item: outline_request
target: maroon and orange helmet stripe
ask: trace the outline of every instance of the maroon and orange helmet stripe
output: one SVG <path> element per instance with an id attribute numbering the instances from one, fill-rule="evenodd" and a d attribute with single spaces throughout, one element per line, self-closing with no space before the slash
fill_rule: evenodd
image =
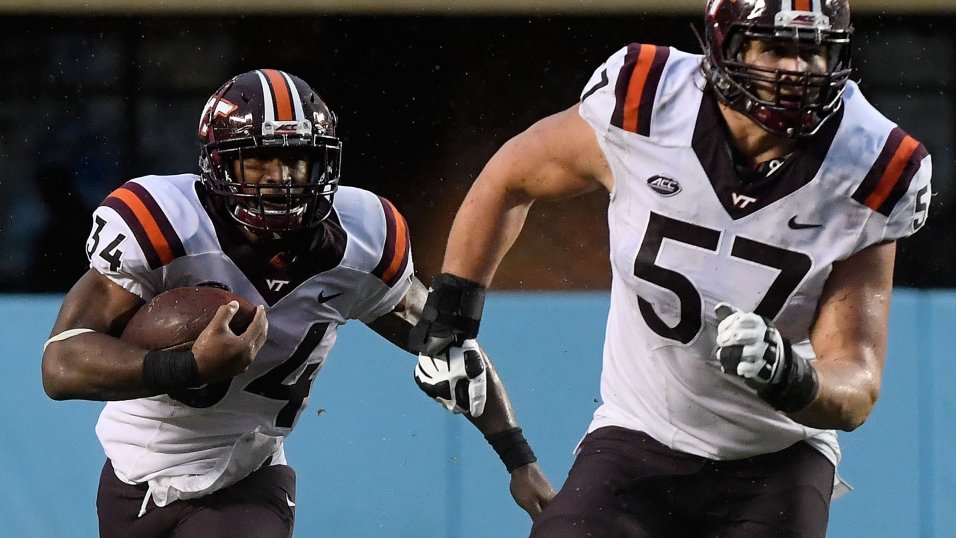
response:
<path id="1" fill-rule="evenodd" d="M 783 0 L 780 5 L 781 11 L 792 11 L 813 12 L 822 13 L 823 11 L 821 0 Z"/>
<path id="2" fill-rule="evenodd" d="M 182 243 L 169 220 L 151 194 L 138 183 L 128 182 L 115 190 L 104 200 L 103 205 L 116 211 L 129 227 L 147 259 L 150 268 L 154 269 L 167 265 L 178 257 L 185 255 L 185 250 Z"/>
<path id="3" fill-rule="evenodd" d="M 265 76 L 271 89 L 275 106 L 276 121 L 287 121 L 296 120 L 292 105 L 293 91 L 283 73 L 273 69 L 263 69 L 261 71 Z"/>

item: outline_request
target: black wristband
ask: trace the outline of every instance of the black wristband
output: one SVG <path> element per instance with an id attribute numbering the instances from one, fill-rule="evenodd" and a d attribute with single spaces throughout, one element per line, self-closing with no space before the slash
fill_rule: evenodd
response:
<path id="1" fill-rule="evenodd" d="M 515 427 L 496 433 L 485 436 L 486 439 L 501 459 L 509 473 L 518 468 L 537 461 L 537 459 L 519 427 Z"/>
<path id="2" fill-rule="evenodd" d="M 152 350 L 145 355 L 143 363 L 143 381 L 146 387 L 152 392 L 159 394 L 165 393 L 171 390 L 195 387 L 201 384 L 198 373 L 198 366 L 192 351 L 178 351 Z"/>
<path id="3" fill-rule="evenodd" d="M 485 287 L 475 282 L 447 273 L 441 273 L 432 280 L 420 320 L 412 330 L 409 336 L 409 350 L 430 355 L 439 353 L 449 346 L 477 336 L 486 293 Z"/>
<path id="4" fill-rule="evenodd" d="M 819 388 L 819 381 L 816 371 L 807 359 L 793 353 L 790 342 L 784 339 L 784 371 L 780 382 L 769 386 L 757 394 L 776 409 L 785 412 L 795 412 L 804 408 L 814 400 Z"/>

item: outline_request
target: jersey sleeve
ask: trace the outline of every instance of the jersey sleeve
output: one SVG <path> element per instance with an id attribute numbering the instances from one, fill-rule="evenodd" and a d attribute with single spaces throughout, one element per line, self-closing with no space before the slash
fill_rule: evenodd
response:
<path id="1" fill-rule="evenodd" d="M 906 133 L 897 126 L 891 132 L 875 162 L 853 195 L 853 199 L 886 218 L 882 233 L 882 241 L 895 240 L 909 236 L 919 230 L 927 221 L 929 203 L 932 192 L 931 183 L 932 168 L 931 157 L 924 145 Z"/>
<path id="2" fill-rule="evenodd" d="M 603 137 L 614 127 L 649 137 L 653 109 L 656 96 L 670 52 L 669 48 L 652 45 L 633 43 L 613 53 L 592 75 L 581 94 L 580 115 Z"/>
<path id="3" fill-rule="evenodd" d="M 149 191 L 139 183 L 130 181 L 109 194 L 94 212 L 92 230 L 85 244 L 91 267 L 128 291 L 146 300 L 151 298 L 162 289 L 162 270 L 165 265 L 184 253 L 184 248 L 170 222 Z"/>
<path id="4" fill-rule="evenodd" d="M 385 236 L 378 263 L 371 272 L 378 283 L 365 301 L 353 312 L 353 316 L 365 322 L 370 322 L 392 310 L 403 299 L 411 284 L 411 279 L 414 271 L 411 253 L 410 236 L 406 220 L 390 201 L 382 197 L 378 197 L 384 218 Z"/>

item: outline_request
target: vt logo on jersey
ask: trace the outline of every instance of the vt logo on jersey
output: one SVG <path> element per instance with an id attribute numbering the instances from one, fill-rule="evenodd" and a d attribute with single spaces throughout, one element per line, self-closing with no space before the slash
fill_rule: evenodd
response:
<path id="1" fill-rule="evenodd" d="M 662 196 L 667 197 L 672 196 L 681 191 L 680 185 L 676 180 L 660 175 L 655 175 L 647 180 L 647 185 L 653 190 Z"/>
<path id="2" fill-rule="evenodd" d="M 281 288 L 288 284 L 291 281 L 285 280 L 271 279 L 267 279 L 266 283 L 269 290 L 277 292 L 281 290 Z"/>
<path id="3" fill-rule="evenodd" d="M 733 205 L 738 208 L 743 209 L 753 203 L 757 202 L 756 198 L 736 193 L 732 193 Z"/>

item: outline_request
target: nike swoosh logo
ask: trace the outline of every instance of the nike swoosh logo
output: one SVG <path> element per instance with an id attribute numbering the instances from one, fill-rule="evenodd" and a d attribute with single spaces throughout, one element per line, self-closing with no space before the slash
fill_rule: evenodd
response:
<path id="1" fill-rule="evenodd" d="M 788 222 L 788 227 L 795 230 L 800 229 L 808 229 L 822 227 L 824 224 L 801 223 L 796 221 L 797 216 L 793 216 Z"/>
<path id="2" fill-rule="evenodd" d="M 287 494 L 286 497 L 287 505 L 290 507 L 294 507 L 296 506 L 295 502 L 291 500 L 291 499 Z"/>
<path id="3" fill-rule="evenodd" d="M 320 291 L 319 295 L 317 299 L 319 304 L 323 304 L 343 294 L 342 292 L 326 296 L 324 295 L 324 291 Z"/>

